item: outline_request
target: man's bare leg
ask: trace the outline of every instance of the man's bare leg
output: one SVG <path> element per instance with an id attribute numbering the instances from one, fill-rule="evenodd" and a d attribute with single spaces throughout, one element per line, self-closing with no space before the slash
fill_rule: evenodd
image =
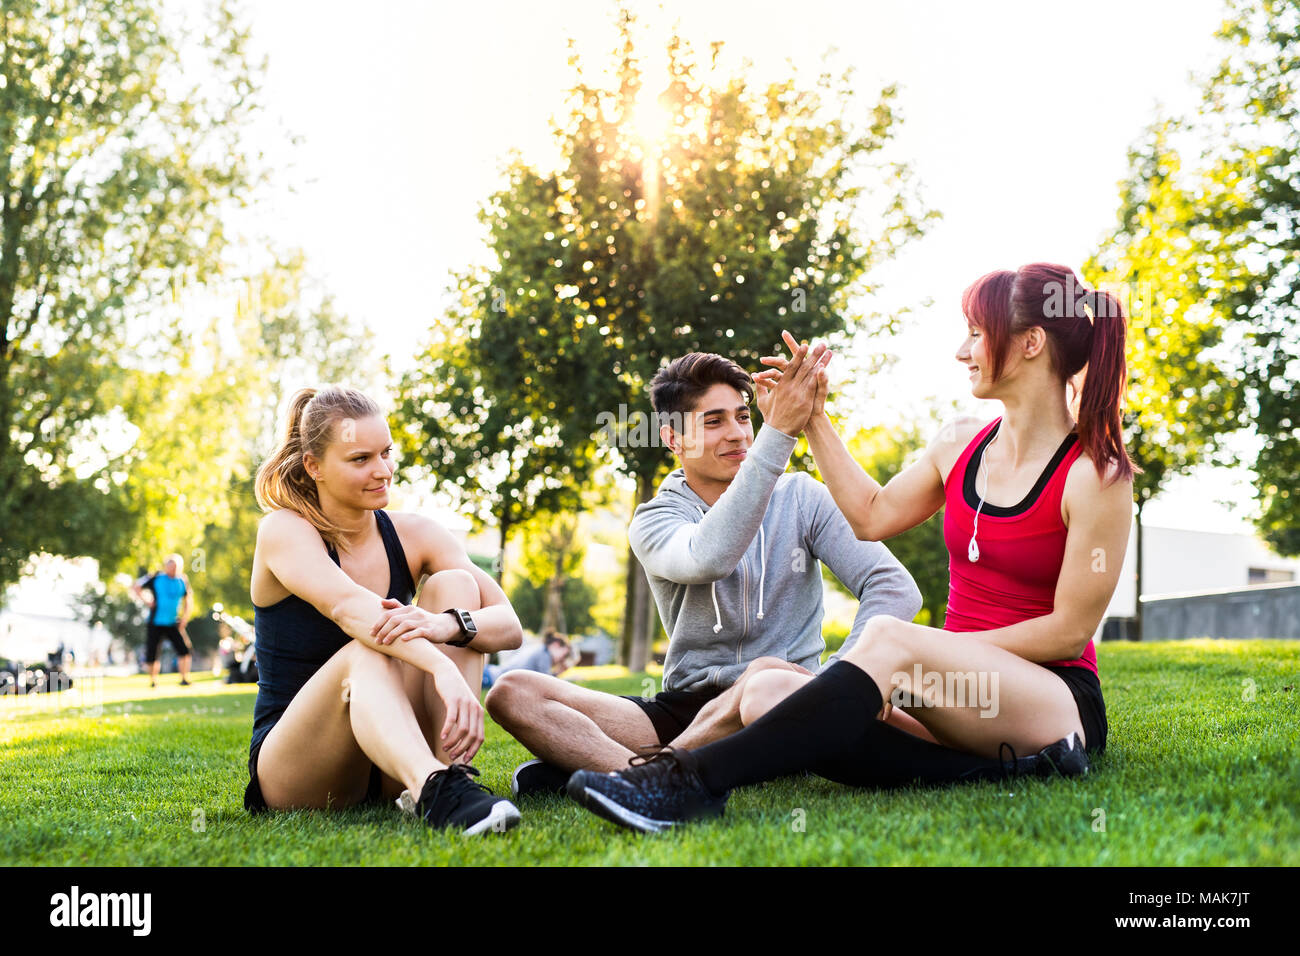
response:
<path id="1" fill-rule="evenodd" d="M 549 763 L 567 770 L 587 769 L 608 772 L 625 769 L 640 747 L 658 745 L 657 735 L 649 718 L 635 703 L 613 695 L 584 688 L 548 675 L 521 670 L 505 673 L 490 691 L 484 703 L 491 716 L 534 755 Z"/>

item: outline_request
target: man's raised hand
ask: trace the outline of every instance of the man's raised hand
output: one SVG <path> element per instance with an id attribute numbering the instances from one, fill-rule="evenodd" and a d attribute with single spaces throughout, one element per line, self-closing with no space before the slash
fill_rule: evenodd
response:
<path id="1" fill-rule="evenodd" d="M 758 406 L 766 422 L 786 434 L 797 435 L 805 428 L 812 415 L 820 410 L 819 397 L 819 381 L 821 386 L 820 399 L 824 403 L 826 386 L 824 369 L 833 354 L 822 342 L 812 347 L 798 343 L 788 331 L 783 331 L 782 336 L 791 353 L 791 359 L 778 356 L 765 356 L 760 359 L 761 363 L 772 367 L 753 376 L 756 385 Z"/>

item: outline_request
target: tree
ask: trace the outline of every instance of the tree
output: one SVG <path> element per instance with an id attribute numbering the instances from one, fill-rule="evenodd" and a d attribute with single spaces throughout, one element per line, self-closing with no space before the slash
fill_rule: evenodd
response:
<path id="1" fill-rule="evenodd" d="M 1218 68 L 1205 84 L 1198 126 L 1211 149 L 1198 183 L 1198 215 L 1193 219 L 1207 234 L 1203 257 L 1232 263 L 1228 279 L 1219 286 L 1213 300 L 1216 310 L 1239 330 L 1244 345 L 1239 366 L 1253 429 L 1262 444 L 1253 466 L 1257 476 L 1258 529 L 1281 553 L 1300 554 L 1300 529 L 1294 485 L 1300 467 L 1300 139 L 1300 4 L 1299 0 L 1231 0 L 1218 35 L 1225 53 Z"/>
<path id="2" fill-rule="evenodd" d="M 1240 381 L 1218 356 L 1228 323 L 1211 305 L 1230 281 L 1231 262 L 1210 253 L 1199 217 L 1200 198 L 1180 178 L 1182 161 L 1169 140 L 1184 130 L 1168 119 L 1151 126 L 1143 143 L 1129 151 L 1129 178 L 1122 184 L 1118 224 L 1083 269 L 1090 282 L 1118 293 L 1128 312 L 1128 401 L 1123 415 L 1127 447 L 1140 472 L 1135 475 L 1137 596 L 1142 595 L 1143 509 L 1173 478 L 1222 455 L 1223 439 L 1244 424 Z M 1141 600 L 1136 602 L 1136 637 L 1141 635 Z"/>
<path id="3" fill-rule="evenodd" d="M 725 353 L 751 370 L 778 345 L 783 327 L 809 337 L 885 328 L 850 309 L 867 273 L 921 231 L 929 217 L 916 198 L 907 166 L 884 158 L 896 128 L 893 87 L 884 89 L 873 109 L 859 106 L 851 73 L 822 77 L 808 90 L 793 79 L 760 87 L 745 75 L 721 77 L 716 67 L 702 68 L 690 47 L 674 35 L 668 46 L 668 76 L 657 98 L 647 97 L 634 43 L 634 18 L 623 10 L 612 89 L 588 83 L 576 52 L 570 61 L 576 75 L 565 118 L 554 131 L 562 159 L 557 169 L 541 172 L 516 159 L 504 187 L 484 209 L 494 261 L 460 285 L 465 312 L 453 316 L 447 352 L 422 378 L 459 376 L 454 400 L 426 398 L 424 426 L 456 437 L 461 453 L 443 451 L 442 466 L 501 460 L 500 434 L 522 428 L 530 447 L 512 454 L 533 469 L 549 454 L 552 485 L 580 484 L 605 457 L 636 486 L 633 507 L 649 499 L 669 459 L 647 414 L 646 386 L 664 362 L 691 349 Z M 645 666 L 653 610 L 645 575 L 629 551 L 623 651 L 631 668 Z M 551 410 L 570 428 L 558 450 L 545 440 Z M 431 421 L 448 412 L 459 421 Z M 513 375 L 498 391 L 503 369 Z M 662 128 L 648 129 L 657 114 Z"/>
<path id="4" fill-rule="evenodd" d="M 234 139 L 255 107 L 246 33 L 230 11 L 214 10 L 212 28 L 195 37 L 181 35 L 163 16 L 161 0 L 6 0 L 0 29 L 0 418 L 0 585 L 15 580 L 25 559 L 35 551 L 93 556 L 115 566 L 131 545 L 131 500 L 119 492 L 125 478 L 110 440 L 122 415 L 114 399 L 138 386 L 137 372 L 161 369 L 178 343 L 158 304 L 172 301 L 173 290 L 217 275 L 225 241 L 221 214 L 245 192 L 254 176 Z M 205 59 L 210 70 L 186 70 Z"/>
<path id="5" fill-rule="evenodd" d="M 1300 3 L 1295 0 L 1229 0 L 1218 35 L 1224 55 L 1217 69 L 1203 80 L 1199 112 L 1165 125 L 1134 164 L 1120 221 L 1138 225 L 1137 230 L 1120 227 L 1121 251 L 1130 261 L 1101 263 L 1109 270 L 1141 274 L 1156 290 L 1156 308 L 1174 302 L 1149 361 L 1135 355 L 1138 391 L 1147 395 L 1154 424 L 1141 452 L 1148 457 L 1152 474 L 1138 486 L 1140 505 L 1165 478 L 1210 449 L 1226 429 L 1243 426 L 1255 435 L 1260 447 L 1255 463 L 1259 532 L 1283 553 L 1300 553 L 1300 529 L 1292 490 L 1300 462 L 1300 294 L 1300 112 Z M 1161 134 L 1174 129 L 1185 146 L 1175 151 Z M 1216 355 L 1204 349 L 1221 340 L 1226 346 Z M 1185 411 L 1184 432 L 1171 426 Z M 1173 349 L 1164 345 L 1171 334 L 1180 340 Z M 1165 376 L 1172 385 L 1162 396 Z M 1141 179 L 1153 177 L 1149 190 Z"/>
<path id="6" fill-rule="evenodd" d="M 507 299 L 496 281 L 522 291 L 525 277 L 511 277 L 505 267 L 491 277 L 471 274 L 461 278 L 462 304 L 422 354 L 416 368 L 402 377 L 396 389 L 399 430 L 394 437 L 408 469 L 416 477 L 436 480 L 441 491 L 478 526 L 495 521 L 500 543 L 494 570 L 499 582 L 505 575 L 505 549 L 515 529 L 542 516 L 577 512 L 592 495 L 592 482 L 597 460 L 589 423 L 595 418 L 588 389 L 573 387 L 566 393 L 547 394 L 537 387 L 539 367 L 563 370 L 572 386 L 580 386 L 602 367 L 596 355 L 582 355 L 563 334 L 550 335 L 555 300 L 537 296 L 535 287 Z M 501 249 L 502 262 L 510 263 L 509 249 Z"/>
<path id="7" fill-rule="evenodd" d="M 366 390 L 374 387 L 380 371 L 374 357 L 374 334 L 341 313 L 332 297 L 310 275 L 301 250 L 279 254 L 245 284 L 232 320 L 236 344 L 227 374 L 210 376 L 204 385 L 227 402 L 226 426 L 240 409 L 239 428 L 227 432 L 221 447 L 234 459 L 221 490 L 221 505 L 201 527 L 188 571 L 205 604 L 221 603 L 226 612 L 251 620 L 253 612 L 249 590 L 249 574 L 261 515 L 253 487 L 257 468 L 281 438 L 283 408 L 292 392 L 305 385 L 340 383 Z M 215 446 L 210 429 L 200 428 L 204 449 Z M 222 390 L 234 388 L 235 394 L 224 395 Z M 201 458 L 190 464 L 207 466 Z"/>

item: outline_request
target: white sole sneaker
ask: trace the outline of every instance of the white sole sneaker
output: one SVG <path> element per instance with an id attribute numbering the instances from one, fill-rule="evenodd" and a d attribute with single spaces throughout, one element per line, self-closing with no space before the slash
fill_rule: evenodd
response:
<path id="1" fill-rule="evenodd" d="M 503 799 L 493 805 L 488 815 L 478 822 L 463 831 L 464 835 L 476 835 L 487 832 L 505 832 L 517 826 L 521 819 L 520 811 L 510 802 Z"/>

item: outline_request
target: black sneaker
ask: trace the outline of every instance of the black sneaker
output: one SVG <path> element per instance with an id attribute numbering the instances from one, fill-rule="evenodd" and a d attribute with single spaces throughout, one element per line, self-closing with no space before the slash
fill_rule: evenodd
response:
<path id="1" fill-rule="evenodd" d="M 416 807 L 417 814 L 432 828 L 457 827 L 463 829 L 467 835 L 475 835 L 491 830 L 503 832 L 514 827 L 520 820 L 520 812 L 507 800 L 496 796 L 486 787 L 470 779 L 479 774 L 476 769 L 468 765 L 454 764 L 444 770 L 431 773 L 423 786 Z"/>
<path id="2" fill-rule="evenodd" d="M 512 797 L 519 798 L 541 795 L 564 795 L 571 772 L 540 759 L 532 759 L 518 766 L 513 773 L 510 786 Z"/>
<path id="3" fill-rule="evenodd" d="M 1049 777 L 1055 773 L 1065 777 L 1087 774 L 1090 764 L 1078 733 L 1073 734 L 1045 747 L 1036 754 L 1018 758 L 1009 744 L 1003 743 L 999 749 L 999 761 L 1002 765 L 1004 776 L 1028 776 Z M 1003 758 L 1003 748 L 1011 753 L 1009 762 Z"/>
<path id="4" fill-rule="evenodd" d="M 632 757 L 628 769 L 614 774 L 580 770 L 574 773 L 566 786 L 569 796 L 587 809 L 616 824 L 644 832 L 660 832 L 683 822 L 700 818 L 723 815 L 727 796 L 718 797 L 709 791 L 698 774 L 696 759 L 689 751 L 667 748 L 649 757 Z"/>

